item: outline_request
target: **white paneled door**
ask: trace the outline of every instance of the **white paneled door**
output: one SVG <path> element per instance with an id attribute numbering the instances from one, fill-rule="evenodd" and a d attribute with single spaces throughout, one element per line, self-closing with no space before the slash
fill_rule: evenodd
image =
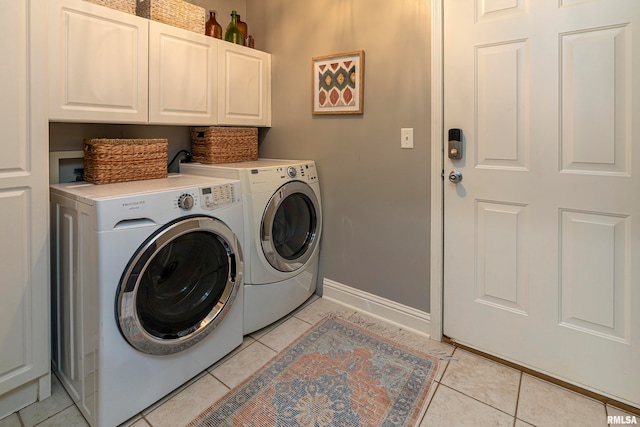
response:
<path id="1" fill-rule="evenodd" d="M 444 334 L 458 342 L 551 375 L 640 408 L 640 107 L 640 2 L 636 0 L 446 0 L 444 6 L 444 127 L 462 129 L 462 159 L 450 159 L 445 140 L 444 177 Z M 461 181 L 455 184 L 447 178 L 452 171 L 460 171 Z"/>

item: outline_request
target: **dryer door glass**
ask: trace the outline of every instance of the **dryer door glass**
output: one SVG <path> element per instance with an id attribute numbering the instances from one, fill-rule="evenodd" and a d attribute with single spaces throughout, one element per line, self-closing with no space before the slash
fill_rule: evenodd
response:
<path id="1" fill-rule="evenodd" d="M 261 236 L 263 252 L 269 263 L 275 268 L 281 271 L 288 272 L 300 269 L 313 253 L 317 244 L 317 238 L 321 223 L 321 217 L 317 198 L 312 188 L 303 182 L 295 181 L 284 185 L 273 195 L 266 208 L 262 223 L 262 231 Z"/>
<path id="2" fill-rule="evenodd" d="M 162 228 L 141 246 L 127 268 L 121 280 L 118 301 L 118 314 L 120 330 L 132 346 L 149 354 L 171 354 L 185 349 L 199 341 L 211 331 L 224 316 L 234 298 L 242 275 L 238 268 L 239 256 L 237 240 L 231 231 L 220 221 L 207 217 L 189 217 L 172 223 Z"/>

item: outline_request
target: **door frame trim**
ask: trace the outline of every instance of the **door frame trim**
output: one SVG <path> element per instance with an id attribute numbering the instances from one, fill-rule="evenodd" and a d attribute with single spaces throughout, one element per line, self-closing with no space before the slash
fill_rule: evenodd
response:
<path id="1" fill-rule="evenodd" d="M 443 298 L 444 226 L 444 194 L 443 190 L 444 182 L 443 178 L 444 152 L 444 88 L 443 39 L 443 6 L 444 0 L 432 0 L 431 5 L 431 173 L 431 217 L 430 278 L 430 298 L 431 338 L 440 341 L 443 335 Z"/>

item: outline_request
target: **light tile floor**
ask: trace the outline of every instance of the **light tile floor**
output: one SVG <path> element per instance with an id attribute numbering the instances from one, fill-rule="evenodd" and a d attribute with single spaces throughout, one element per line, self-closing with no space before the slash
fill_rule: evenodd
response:
<path id="1" fill-rule="evenodd" d="M 434 426 L 507 426 L 511 427 L 550 426 L 607 426 L 607 415 L 631 415 L 618 409 L 583 396 L 452 346 L 411 334 L 345 307 L 315 296 L 291 315 L 272 325 L 245 337 L 243 344 L 226 357 L 160 401 L 146 409 L 123 425 L 135 427 L 182 427 L 225 393 L 248 377 L 328 313 L 335 313 L 355 321 L 366 323 L 368 328 L 440 358 L 439 369 L 428 399 L 426 412 L 419 427 Z M 44 401 L 35 403 L 0 421 L 0 427 L 88 427 L 86 423 L 57 379 L 53 375 L 52 396 Z"/>

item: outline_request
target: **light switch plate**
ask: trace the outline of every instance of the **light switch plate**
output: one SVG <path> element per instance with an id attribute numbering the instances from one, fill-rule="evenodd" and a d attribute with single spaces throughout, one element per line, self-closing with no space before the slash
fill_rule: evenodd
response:
<path id="1" fill-rule="evenodd" d="M 413 128 L 401 128 L 401 148 L 413 149 Z"/>

